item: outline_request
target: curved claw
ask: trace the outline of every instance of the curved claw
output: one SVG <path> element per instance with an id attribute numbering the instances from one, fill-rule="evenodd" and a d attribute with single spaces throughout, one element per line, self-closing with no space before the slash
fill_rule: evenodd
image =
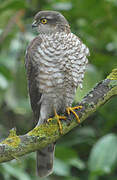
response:
<path id="1" fill-rule="evenodd" d="M 83 107 L 82 106 L 78 106 L 74 107 L 67 107 L 66 110 L 69 116 L 71 111 L 75 116 L 79 124 L 80 122 L 80 121 L 79 117 L 75 111 L 73 110 L 77 109 L 81 109 Z"/>
<path id="2" fill-rule="evenodd" d="M 55 109 L 54 111 L 55 115 L 54 118 L 56 119 L 59 126 L 60 131 L 61 135 L 63 133 L 62 130 L 62 125 L 60 119 L 66 120 L 66 117 L 64 116 L 59 116 L 56 111 Z M 53 118 L 50 118 L 46 121 L 49 122 L 53 120 Z"/>

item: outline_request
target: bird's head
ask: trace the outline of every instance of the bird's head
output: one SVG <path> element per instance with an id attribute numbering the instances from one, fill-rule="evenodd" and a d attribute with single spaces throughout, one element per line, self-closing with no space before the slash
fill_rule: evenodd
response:
<path id="1" fill-rule="evenodd" d="M 41 11 L 37 13 L 34 18 L 34 22 L 32 23 L 32 27 L 36 27 L 38 32 L 40 33 L 44 33 L 48 34 L 49 33 L 65 31 L 67 33 L 71 32 L 70 31 L 70 28 L 68 23 L 64 16 L 60 13 L 55 11 Z"/>

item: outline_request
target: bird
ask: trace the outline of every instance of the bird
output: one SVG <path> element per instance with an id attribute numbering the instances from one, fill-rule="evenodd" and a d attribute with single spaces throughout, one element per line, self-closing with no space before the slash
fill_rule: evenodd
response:
<path id="1" fill-rule="evenodd" d="M 79 123 L 80 121 L 78 116 L 74 110 L 81 107 L 71 108 L 73 102 L 77 87 L 82 88 L 82 84 L 86 68 L 88 61 L 87 56 L 89 56 L 89 50 L 87 46 L 77 36 L 71 32 L 71 29 L 69 24 L 65 17 L 59 12 L 55 11 L 40 11 L 34 16 L 34 20 L 31 27 L 36 28 L 38 34 L 29 44 L 26 51 L 25 60 L 26 73 L 27 77 L 28 84 L 28 88 L 30 100 L 33 113 L 38 126 L 45 123 L 49 123 L 52 119 L 53 116 L 55 116 L 59 125 L 60 133 L 62 133 L 61 119 L 66 119 L 66 116 L 60 116 L 60 113 L 64 113 L 67 112 L 68 114 L 73 113 L 76 117 Z M 54 158 L 55 142 L 42 149 L 37 151 L 37 156 L 36 160 L 37 164 L 37 175 L 42 178 L 51 174 L 53 170 L 53 162 Z"/>

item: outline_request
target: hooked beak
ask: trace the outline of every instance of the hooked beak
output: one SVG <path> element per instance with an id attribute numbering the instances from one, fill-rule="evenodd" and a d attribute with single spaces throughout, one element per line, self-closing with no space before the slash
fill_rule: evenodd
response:
<path id="1" fill-rule="evenodd" d="M 37 26 L 37 24 L 36 19 L 32 24 L 32 28 L 38 27 Z"/>

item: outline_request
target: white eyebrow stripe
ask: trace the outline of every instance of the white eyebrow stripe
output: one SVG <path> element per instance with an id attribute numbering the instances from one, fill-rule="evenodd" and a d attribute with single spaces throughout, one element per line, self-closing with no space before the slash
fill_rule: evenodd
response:
<path id="1" fill-rule="evenodd" d="M 44 18 L 49 19 L 50 19 L 50 20 L 54 18 L 50 16 L 45 16 L 47 17 L 43 16 L 39 19 L 46 19 Z"/>
<path id="2" fill-rule="evenodd" d="M 53 19 L 53 17 L 49 16 L 45 17 L 48 19 Z"/>

